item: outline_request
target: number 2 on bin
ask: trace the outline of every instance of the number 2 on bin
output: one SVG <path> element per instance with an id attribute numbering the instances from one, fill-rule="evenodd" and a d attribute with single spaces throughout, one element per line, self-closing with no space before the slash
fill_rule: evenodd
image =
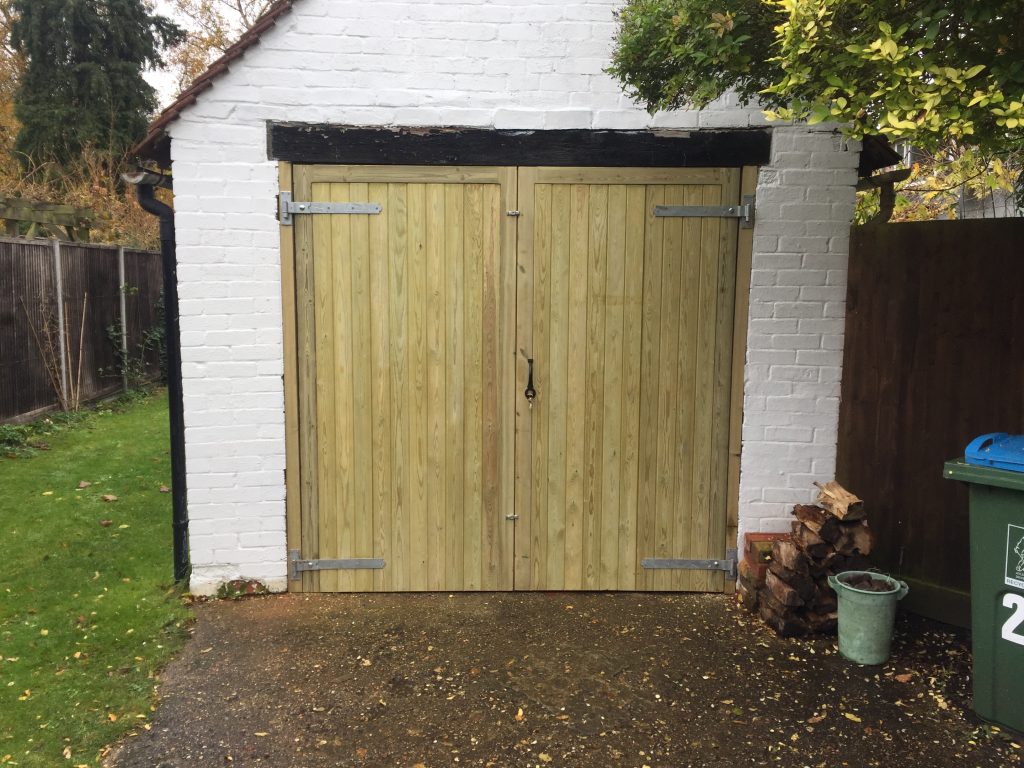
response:
<path id="1" fill-rule="evenodd" d="M 1007 620 L 1003 623 L 1001 634 L 1002 639 L 1020 645 L 1024 645 L 1024 635 L 1019 634 L 1015 631 L 1024 624 L 1024 596 L 1011 593 L 1006 593 L 1003 597 L 1003 606 L 1014 610 Z"/>

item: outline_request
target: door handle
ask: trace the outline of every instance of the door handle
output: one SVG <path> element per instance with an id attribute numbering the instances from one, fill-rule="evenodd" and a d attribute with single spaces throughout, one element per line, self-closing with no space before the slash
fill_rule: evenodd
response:
<path id="1" fill-rule="evenodd" d="M 524 392 L 524 396 L 528 403 L 528 407 L 532 410 L 533 402 L 537 394 L 534 384 L 533 375 L 534 361 L 531 357 L 527 359 L 528 367 L 528 375 L 527 384 Z"/>

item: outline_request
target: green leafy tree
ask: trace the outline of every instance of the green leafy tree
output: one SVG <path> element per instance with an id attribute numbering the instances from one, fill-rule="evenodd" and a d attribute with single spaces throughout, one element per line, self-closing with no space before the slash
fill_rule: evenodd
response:
<path id="1" fill-rule="evenodd" d="M 149 116 L 156 107 L 154 91 L 141 76 L 145 68 L 162 65 L 160 50 L 181 40 L 181 31 L 172 21 L 153 12 L 144 0 L 14 0 L 16 19 L 11 32 L 12 45 L 27 61 L 15 98 L 15 112 L 22 126 L 15 145 L 25 164 L 34 167 L 46 162 L 65 167 L 76 162 L 87 147 L 93 147 L 113 160 L 119 159 L 135 140 L 143 136 Z"/>
<path id="2" fill-rule="evenodd" d="M 733 89 L 745 103 L 758 98 L 770 117 L 819 123 L 827 120 L 842 123 L 854 138 L 877 133 L 927 149 L 937 149 L 951 140 L 973 144 L 988 153 L 1024 144 L 1024 18 L 1019 0 L 651 0 L 629 0 L 620 13 L 616 48 L 610 70 L 636 99 L 652 111 L 704 105 Z"/>

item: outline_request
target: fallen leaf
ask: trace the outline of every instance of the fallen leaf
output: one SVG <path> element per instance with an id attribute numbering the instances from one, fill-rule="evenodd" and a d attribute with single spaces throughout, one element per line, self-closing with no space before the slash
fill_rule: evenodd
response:
<path id="1" fill-rule="evenodd" d="M 359 759 L 365 759 L 367 755 L 368 751 L 367 749 L 362 747 L 358 747 L 355 751 Z"/>
<path id="2" fill-rule="evenodd" d="M 113 521 L 109 519 L 104 519 L 99 521 L 99 525 L 103 527 L 108 527 L 113 524 L 112 523 Z"/>
<path id="3" fill-rule="evenodd" d="M 853 714 L 848 712 L 844 712 L 844 716 L 848 719 L 854 722 L 858 723 L 863 722 L 861 718 Z"/>
<path id="4" fill-rule="evenodd" d="M 896 680 L 901 683 L 907 683 L 912 679 L 913 675 L 912 673 L 907 673 L 903 674 L 894 675 Z"/>
<path id="5" fill-rule="evenodd" d="M 368 658 L 363 658 L 360 664 L 364 667 L 368 667 L 372 665 L 372 661 Z"/>
<path id="6" fill-rule="evenodd" d="M 111 494 L 105 494 L 101 496 L 103 501 L 108 502 L 113 502 L 118 500 L 118 496 Z"/>
<path id="7" fill-rule="evenodd" d="M 546 753 L 542 752 L 538 756 L 541 761 L 545 763 L 548 763 L 552 761 L 552 757 Z"/>
<path id="8" fill-rule="evenodd" d="M 518 708 L 518 710 L 515 716 L 515 720 L 518 722 L 522 722 L 525 718 L 524 712 L 522 708 Z"/>
<path id="9" fill-rule="evenodd" d="M 72 757 L 72 753 L 70 747 L 65 746 L 62 752 L 62 754 L 65 759 L 69 759 Z"/>
<path id="10" fill-rule="evenodd" d="M 165 485 L 161 485 L 159 489 L 160 494 L 161 493 L 167 493 L 171 492 L 169 487 Z"/>
<path id="11" fill-rule="evenodd" d="M 53 491 L 45 491 L 41 493 L 44 496 L 49 496 L 53 495 Z"/>
<path id="12" fill-rule="evenodd" d="M 819 715 L 807 719 L 806 723 L 813 724 L 817 724 L 825 719 L 825 715 Z"/>
<path id="13" fill-rule="evenodd" d="M 77 487 L 80 489 L 84 489 L 90 487 L 92 483 L 88 481 L 84 480 L 83 480 L 81 481 L 80 481 Z"/>
<path id="14" fill-rule="evenodd" d="M 115 722 L 118 720 L 118 716 L 114 713 L 108 713 L 107 717 L 110 722 Z"/>
<path id="15" fill-rule="evenodd" d="M 268 732 L 255 732 L 254 735 L 258 737 L 265 737 L 269 735 Z"/>

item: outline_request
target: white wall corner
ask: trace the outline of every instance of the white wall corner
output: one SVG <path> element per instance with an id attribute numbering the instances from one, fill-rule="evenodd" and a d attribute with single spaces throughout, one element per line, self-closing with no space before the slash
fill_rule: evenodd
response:
<path id="1" fill-rule="evenodd" d="M 834 479 L 848 260 L 849 228 L 853 219 L 860 143 L 844 138 L 835 126 L 777 126 L 773 131 L 771 163 L 759 171 L 744 391 L 744 421 L 739 490 L 739 545 L 747 532 L 788 530 L 793 505 L 813 498 L 813 481 Z"/>

